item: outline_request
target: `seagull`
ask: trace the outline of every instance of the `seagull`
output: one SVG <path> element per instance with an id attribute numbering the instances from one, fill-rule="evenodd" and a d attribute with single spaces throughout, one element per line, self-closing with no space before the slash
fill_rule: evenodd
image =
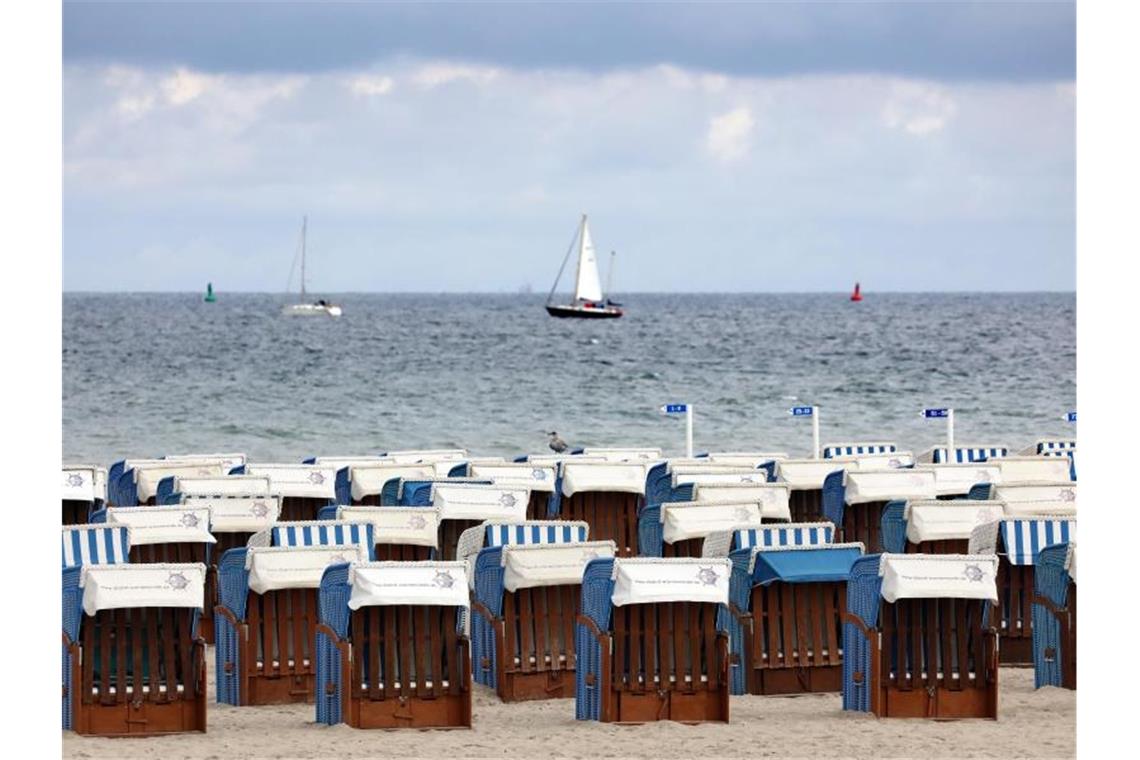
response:
<path id="1" fill-rule="evenodd" d="M 555 453 L 563 453 L 568 447 L 565 441 L 558 437 L 557 433 L 552 431 L 548 434 L 552 437 L 549 442 L 549 446 Z"/>

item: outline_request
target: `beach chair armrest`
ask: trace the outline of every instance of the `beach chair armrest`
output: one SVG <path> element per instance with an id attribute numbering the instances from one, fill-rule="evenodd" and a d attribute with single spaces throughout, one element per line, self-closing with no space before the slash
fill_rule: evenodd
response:
<path id="1" fill-rule="evenodd" d="M 857 627 L 857 628 L 868 641 L 875 641 L 878 634 L 877 630 L 867 626 L 859 615 L 851 612 L 843 612 L 841 620 L 845 623 L 850 623 Z"/>

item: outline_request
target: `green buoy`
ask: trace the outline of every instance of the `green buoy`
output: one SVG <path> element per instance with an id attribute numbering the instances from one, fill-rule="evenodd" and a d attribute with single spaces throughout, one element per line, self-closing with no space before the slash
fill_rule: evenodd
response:
<path id="1" fill-rule="evenodd" d="M 216 301 L 212 286 L 212 281 L 207 286 L 206 294 L 204 297 L 204 302 L 208 303 L 212 303 Z"/>

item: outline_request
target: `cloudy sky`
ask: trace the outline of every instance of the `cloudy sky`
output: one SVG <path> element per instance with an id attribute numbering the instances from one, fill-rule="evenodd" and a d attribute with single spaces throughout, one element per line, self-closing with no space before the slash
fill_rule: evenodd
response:
<path id="1" fill-rule="evenodd" d="M 221 291 L 284 290 L 304 213 L 309 215 L 309 285 L 317 291 L 515 292 L 522 285 L 548 289 L 582 212 L 589 213 L 596 246 L 618 252 L 617 291 L 839 291 L 860 279 L 867 290 L 1072 290 L 1075 282 L 1075 12 L 1072 3 L 862 3 L 527 5 L 64 3 L 64 285 L 67 290 L 199 290 L 211 279 Z"/>

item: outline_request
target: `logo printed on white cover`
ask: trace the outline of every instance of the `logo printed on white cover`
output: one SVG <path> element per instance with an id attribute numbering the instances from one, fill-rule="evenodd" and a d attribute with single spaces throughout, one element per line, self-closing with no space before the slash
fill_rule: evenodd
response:
<path id="1" fill-rule="evenodd" d="M 325 483 L 325 477 L 321 472 L 314 471 L 309 474 L 308 479 L 312 484 L 319 485 Z"/>
<path id="2" fill-rule="evenodd" d="M 452 588 L 455 582 L 454 578 L 449 571 L 437 571 L 433 579 L 433 583 L 437 586 L 445 589 Z"/>
<path id="3" fill-rule="evenodd" d="M 167 580 L 167 584 L 172 588 L 177 590 L 181 590 L 187 587 L 190 582 L 181 572 L 176 571 L 170 573 Z"/>
<path id="4" fill-rule="evenodd" d="M 981 582 L 984 577 L 984 572 L 977 564 L 969 564 L 964 568 L 963 573 L 968 580 L 972 582 Z"/>
<path id="5" fill-rule="evenodd" d="M 84 480 L 82 474 L 74 472 L 69 474 L 66 483 L 66 485 L 73 487 L 83 486 Z"/>
<path id="6" fill-rule="evenodd" d="M 702 567 L 698 571 L 697 577 L 701 581 L 703 585 L 715 585 L 719 577 L 718 573 L 711 567 L 706 568 Z"/>

